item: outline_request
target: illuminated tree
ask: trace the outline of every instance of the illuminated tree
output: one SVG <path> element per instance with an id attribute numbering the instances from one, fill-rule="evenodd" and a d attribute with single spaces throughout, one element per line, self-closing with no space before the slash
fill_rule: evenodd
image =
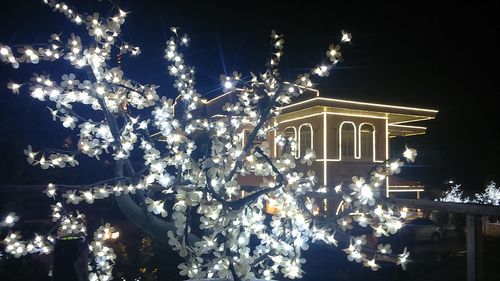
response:
<path id="1" fill-rule="evenodd" d="M 301 173 L 294 170 L 296 142 L 277 131 L 276 140 L 283 153 L 276 157 L 271 156 L 267 142 L 257 144 L 254 139 L 276 129 L 274 121 L 281 108 L 312 86 L 311 77 L 326 77 L 341 59 L 340 45 L 330 45 L 322 62 L 290 83 L 280 77 L 278 66 L 283 53 L 284 37 L 273 31 L 271 35 L 272 50 L 265 72 L 257 74 L 251 73 L 251 79 L 246 81 L 236 72 L 231 76 L 220 76 L 224 92 L 237 98 L 223 107 L 224 114 L 217 117 L 203 116 L 200 112 L 205 100 L 195 87 L 195 69 L 187 64 L 180 50 L 190 43 L 188 36 L 179 33 L 179 28 L 171 28 L 173 36 L 166 42 L 165 57 L 170 75 L 175 78 L 174 88 L 178 91 L 176 99 L 169 99 L 154 85 L 142 84 L 127 77 L 121 66 L 110 59 L 118 55 L 140 55 L 140 48 L 121 40 L 120 31 L 127 13 L 115 8 L 113 17 L 105 18 L 96 13 L 89 15 L 80 14 L 64 3 L 44 0 L 50 8 L 65 15 L 76 27 L 75 32 L 66 36 L 53 34 L 45 47 L 25 46 L 13 51 L 9 46 L 0 44 L 0 60 L 17 69 L 21 64 L 65 60 L 74 68 L 74 72 L 62 75 L 60 80 L 45 74 L 35 74 L 29 82 L 7 84 L 14 94 L 24 90 L 36 99 L 47 103 L 53 120 L 61 122 L 62 127 L 80 132 L 76 150 L 64 151 L 46 149 L 39 151 L 28 146 L 25 152 L 29 164 L 46 169 L 78 166 L 80 157 L 90 157 L 99 160 L 109 156 L 114 160 L 115 174 L 113 178 L 79 185 L 49 184 L 45 193 L 56 202 L 51 208 L 58 231 L 48 236 L 37 236 L 32 240 L 21 240 L 19 233 L 11 233 L 4 239 L 5 251 L 17 257 L 30 253 L 50 253 L 55 237 L 85 233 L 84 215 L 75 208 L 113 195 L 121 210 L 129 220 L 154 238 L 172 247 L 186 261 L 179 265 L 180 274 L 193 278 L 220 277 L 238 280 L 259 277 L 271 279 L 278 274 L 292 279 L 302 277 L 301 265 L 305 262 L 300 253 L 308 248 L 308 243 L 316 241 L 343 247 L 348 259 L 376 270 L 380 267 L 378 260 L 390 260 L 405 267 L 409 253 L 393 254 L 388 244 L 372 249 L 366 246 L 366 236 L 353 236 L 350 231 L 355 224 L 372 229 L 376 237 L 394 235 L 403 225 L 401 216 L 396 208 L 381 201 L 379 195 L 387 176 L 399 171 L 403 163 L 399 160 L 388 162 L 373 171 L 368 179 L 355 177 L 349 186 L 336 186 L 335 191 L 344 201 L 344 210 L 327 229 L 317 226 L 304 195 L 324 191 L 329 187 L 317 186 L 314 172 Z M 115 231 L 106 224 L 97 230 L 91 248 L 95 260 L 90 280 L 110 280 L 114 257 L 113 250 L 104 243 Z M 242 195 L 238 178 L 241 174 L 262 177 L 262 184 L 252 192 Z M 315 159 L 314 150 L 307 150 L 299 161 L 310 166 Z M 271 197 L 277 210 L 273 215 L 265 213 L 265 205 Z M 10 228 L 18 218 L 11 212 L 1 225 Z M 407 148 L 403 156 L 410 161 L 414 160 L 417 151 Z M 243 146 L 241 131 L 243 124 L 251 129 Z M 352 35 L 342 30 L 341 44 L 349 43 Z M 90 111 L 94 119 L 87 116 Z"/>
<path id="2" fill-rule="evenodd" d="M 490 182 L 482 193 L 477 193 L 472 197 L 466 196 L 464 195 L 460 184 L 456 184 L 452 185 L 449 189 L 442 193 L 440 197 L 435 200 L 444 202 L 465 203 L 473 203 L 495 205 L 500 205 L 500 190 L 497 186 L 495 182 Z"/>

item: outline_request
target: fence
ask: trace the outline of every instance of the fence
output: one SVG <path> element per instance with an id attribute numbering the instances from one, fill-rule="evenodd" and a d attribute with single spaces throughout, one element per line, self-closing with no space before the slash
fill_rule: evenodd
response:
<path id="1" fill-rule="evenodd" d="M 500 216 L 500 207 L 496 206 L 476 204 L 442 202 L 423 200 L 393 198 L 392 200 L 398 205 L 402 207 L 418 208 L 428 210 L 445 211 L 455 213 L 461 213 L 466 215 L 466 245 L 467 255 L 466 259 L 467 265 L 467 281 L 483 281 L 483 235 L 488 229 L 487 227 L 483 230 L 483 216 Z M 500 224 L 499 227 L 489 231 L 500 231 Z"/>

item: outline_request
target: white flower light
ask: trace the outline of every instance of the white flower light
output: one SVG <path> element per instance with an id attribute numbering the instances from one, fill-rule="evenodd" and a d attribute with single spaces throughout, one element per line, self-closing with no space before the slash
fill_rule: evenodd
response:
<path id="1" fill-rule="evenodd" d="M 1 47 L 0 50 L 0 55 L 5 56 L 6 56 L 10 53 L 8 49 L 5 47 Z"/>
<path id="2" fill-rule="evenodd" d="M 417 151 L 415 149 L 409 148 L 406 145 L 405 147 L 405 151 L 403 152 L 403 156 L 405 157 L 408 162 L 414 162 L 417 155 Z"/>
<path id="3" fill-rule="evenodd" d="M 4 219 L 1 224 L 1 226 L 8 227 L 12 227 L 16 221 L 17 222 L 19 220 L 19 216 L 18 218 L 14 213 L 9 213 Z"/>
<path id="4" fill-rule="evenodd" d="M 317 166 L 316 154 L 312 147 L 299 147 L 294 137 L 278 137 L 282 154 L 264 139 L 280 133 L 277 119 L 283 106 L 293 102 L 292 98 L 305 93 L 305 87 L 312 87 L 311 77 L 329 75 L 342 56 L 339 45 L 330 45 L 322 64 L 298 76 L 294 84 L 283 80 L 278 67 L 284 54 L 284 36 L 272 31 L 270 57 L 265 71 L 244 79 L 240 72 L 219 76 L 223 95 L 209 101 L 196 90 L 195 68 L 187 64 L 181 50 L 189 45 L 189 36 L 178 34 L 179 28 L 171 28 L 173 33 L 166 43 L 164 54 L 178 97 L 169 100 L 154 86 L 129 79 L 121 57 L 140 54 L 139 48 L 123 40 L 122 27 L 127 13 L 118 8 L 113 16 L 104 18 L 95 13 L 82 17 L 65 4 L 47 0 L 45 4 L 87 30 L 79 35 L 52 35 L 47 46 L 34 48 L 27 46 L 20 48 L 15 55 L 7 45 L 0 45 L 0 60 L 15 67 L 20 63 L 37 63 L 40 58 L 48 61 L 65 60 L 75 71 L 62 75 L 60 80 L 52 80 L 56 75 L 36 75 L 26 84 L 32 97 L 41 101 L 49 100 L 51 116 L 66 128 L 77 129 L 75 143 L 65 143 L 62 149 L 34 152 L 30 145 L 24 152 L 29 163 L 45 169 L 78 166 L 78 158 L 88 156 L 106 164 L 95 167 L 115 166 L 116 176 L 93 184 L 77 185 L 49 184 L 45 192 L 47 196 L 59 201 L 52 206 L 52 218 L 59 226 L 54 236 L 86 235 L 85 215 L 64 209 L 67 204 L 76 209 L 83 200 L 90 205 L 111 195 L 126 201 L 131 194 L 135 194 L 131 204 L 138 204 L 142 223 L 160 225 L 168 221 L 167 243 L 187 261 L 178 266 L 181 274 L 193 279 L 210 277 L 246 280 L 260 275 L 268 279 L 281 275 L 291 279 L 303 276 L 301 252 L 309 247 L 309 242 L 317 240 L 337 246 L 333 231 L 345 232 L 348 237 L 355 223 L 372 230 L 378 237 L 394 233 L 403 226 L 395 213 L 375 204 L 385 176 L 399 171 L 402 163 L 396 162 L 384 167 L 369 179 L 354 178 L 349 190 L 338 185 L 332 195 L 344 200 L 334 230 L 318 228 L 313 216 L 330 211 L 327 197 L 317 193 L 329 193 L 330 185 L 315 186 L 317 178 L 307 166 Z M 96 230 L 90 248 L 95 259 L 90 265 L 90 280 L 111 280 L 115 255 L 107 240 L 119 238 L 119 232 L 106 224 Z M 43 243 L 55 238 L 44 237 L 27 242 L 15 235 L 8 237 L 8 251 L 17 257 L 27 253 L 51 251 Z M 364 253 L 365 236 L 350 237 L 351 245 L 346 251 L 347 258 L 376 270 L 380 267 L 371 256 Z M 247 187 L 240 182 L 246 176 L 262 178 L 261 186 Z M 9 214 L 2 223 L 10 226 L 18 218 Z M 8 87 L 16 94 L 23 85 L 11 82 Z M 342 42 L 349 42 L 352 35 L 342 30 Z M 211 115 L 210 105 L 222 105 L 217 114 Z M 302 201 L 309 194 L 321 197 L 315 200 Z M 202 237 L 194 237 L 192 229 L 200 230 Z M 406 265 L 407 256 L 402 255 L 399 261 Z"/>

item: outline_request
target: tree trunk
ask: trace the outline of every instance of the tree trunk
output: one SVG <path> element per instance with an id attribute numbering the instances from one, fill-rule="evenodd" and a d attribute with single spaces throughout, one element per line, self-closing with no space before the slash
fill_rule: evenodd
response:
<path id="1" fill-rule="evenodd" d="M 54 248 L 54 256 L 52 268 L 52 281 L 66 281 L 70 280 L 81 281 L 88 281 L 88 263 L 89 247 L 84 237 L 67 237 L 56 241 Z"/>

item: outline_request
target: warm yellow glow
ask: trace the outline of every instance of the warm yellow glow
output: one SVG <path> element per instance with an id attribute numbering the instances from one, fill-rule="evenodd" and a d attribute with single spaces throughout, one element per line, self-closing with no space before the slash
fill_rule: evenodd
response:
<path id="1" fill-rule="evenodd" d="M 347 100 L 335 99 L 329 98 L 318 97 L 296 103 L 289 105 L 283 107 L 283 109 L 288 108 L 306 103 L 307 103 L 318 100 L 336 102 L 341 103 L 345 103 L 361 105 L 365 105 L 379 107 L 398 109 L 409 110 L 419 111 L 433 113 L 438 113 L 438 110 L 427 109 L 412 107 L 399 106 L 395 105 L 380 104 L 363 102 Z"/>
<path id="2" fill-rule="evenodd" d="M 343 212 L 343 209 L 344 201 L 342 200 L 339 204 L 336 210 L 336 215 L 338 215 L 342 210 Z"/>
<path id="3" fill-rule="evenodd" d="M 276 134 L 276 130 L 273 130 L 273 154 L 275 158 L 277 155 L 277 149 Z"/>
<path id="4" fill-rule="evenodd" d="M 323 140 L 324 138 L 323 145 L 323 159 L 327 159 L 327 115 L 326 113 L 323 113 Z M 323 182 L 324 186 L 327 186 L 327 161 L 323 161 Z"/>
<path id="5" fill-rule="evenodd" d="M 243 148 L 245 145 L 245 132 L 247 131 L 251 131 L 247 129 L 243 129 L 241 133 L 239 134 L 241 134 L 242 146 Z"/>
<path id="6" fill-rule="evenodd" d="M 419 187 L 423 188 L 425 186 L 423 185 L 412 185 L 414 186 L 410 185 L 391 185 L 389 186 L 390 188 L 395 187 L 404 188 Z"/>
<path id="7" fill-rule="evenodd" d="M 300 120 L 311 117 L 317 116 L 325 113 L 321 112 L 320 113 L 310 114 L 311 115 L 302 116 L 297 118 L 289 119 L 281 121 L 278 121 L 278 124 L 290 122 L 298 120 Z"/>
<path id="8" fill-rule="evenodd" d="M 407 123 L 411 123 L 416 122 L 430 120 L 435 118 L 433 117 L 421 117 L 423 118 L 409 120 L 403 121 L 401 121 L 390 123 L 391 126 L 396 125 Z"/>
<path id="9" fill-rule="evenodd" d="M 408 137 L 410 136 L 425 135 L 425 132 L 422 132 L 420 133 L 404 134 L 400 136 Z M 389 138 L 394 138 L 398 136 L 396 136 L 389 136 Z"/>
<path id="10" fill-rule="evenodd" d="M 422 126 L 418 126 L 404 125 L 400 125 L 392 123 L 388 125 L 391 127 L 399 127 L 404 128 L 417 129 L 421 129 L 426 130 L 427 128 Z"/>
<path id="11" fill-rule="evenodd" d="M 279 208 L 274 204 L 274 200 L 272 199 L 271 199 L 267 201 L 265 205 L 265 209 L 266 213 L 271 215 L 275 215 L 279 212 Z"/>
<path id="12" fill-rule="evenodd" d="M 398 192 L 422 192 L 426 190 L 422 189 L 392 189 L 387 193 Z"/>
<path id="13" fill-rule="evenodd" d="M 351 114 L 347 113 L 327 112 L 318 112 L 320 113 L 315 113 L 304 116 L 278 121 L 278 124 L 290 122 L 307 118 L 324 114 L 333 115 L 348 116 L 352 117 L 356 117 L 371 118 L 382 119 L 386 120 L 388 118 L 386 117 L 370 115 Z"/>
<path id="14" fill-rule="evenodd" d="M 406 133 L 402 132 L 400 136 L 409 136 L 422 135 L 426 133 L 427 128 L 422 126 L 413 126 L 407 125 L 391 124 L 390 122 L 389 126 L 392 127 L 398 128 L 409 129 L 422 130 L 423 132 Z M 392 138 L 397 136 L 390 136 Z"/>
<path id="15" fill-rule="evenodd" d="M 388 121 L 386 118 L 385 127 L 385 134 L 386 138 L 385 149 L 385 157 L 387 161 L 389 158 L 389 144 L 388 140 L 389 136 L 388 125 Z M 389 195 L 389 177 L 386 177 L 385 182 L 386 180 L 386 196 L 388 199 Z"/>

